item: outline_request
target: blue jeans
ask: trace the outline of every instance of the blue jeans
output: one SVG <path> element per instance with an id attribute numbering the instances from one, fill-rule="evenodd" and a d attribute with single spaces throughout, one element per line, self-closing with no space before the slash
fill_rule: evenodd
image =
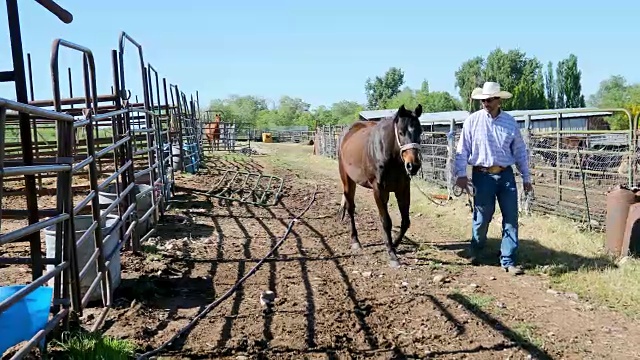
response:
<path id="1" fill-rule="evenodd" d="M 488 228 L 495 210 L 496 197 L 502 214 L 502 237 L 500 262 L 502 267 L 507 267 L 515 265 L 518 246 L 518 206 L 517 187 L 512 167 L 508 167 L 499 174 L 491 174 L 474 170 L 472 174 L 472 182 L 476 189 L 476 194 L 474 200 L 475 204 L 473 214 L 471 248 L 475 252 L 482 250 L 486 244 Z"/>

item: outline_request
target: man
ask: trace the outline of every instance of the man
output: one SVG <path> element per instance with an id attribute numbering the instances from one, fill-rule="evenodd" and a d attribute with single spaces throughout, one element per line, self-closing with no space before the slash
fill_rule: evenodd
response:
<path id="1" fill-rule="evenodd" d="M 458 143 L 455 164 L 456 185 L 463 189 L 467 189 L 467 164 L 472 165 L 472 183 L 476 190 L 475 192 L 471 242 L 470 247 L 472 264 L 476 265 L 479 254 L 486 244 L 488 226 L 494 213 L 496 198 L 503 216 L 500 263 L 503 269 L 514 275 L 523 274 L 522 269 L 516 263 L 516 255 L 518 247 L 518 201 L 516 181 L 512 167 L 515 163 L 523 178 L 523 187 L 525 192 L 532 192 L 532 187 L 526 147 L 517 123 L 513 117 L 501 110 L 501 100 L 511 98 L 513 94 L 502 90 L 497 82 L 485 82 L 482 88 L 475 88 L 470 97 L 482 101 L 483 108 L 470 115 L 464 122 L 460 139 Z"/>

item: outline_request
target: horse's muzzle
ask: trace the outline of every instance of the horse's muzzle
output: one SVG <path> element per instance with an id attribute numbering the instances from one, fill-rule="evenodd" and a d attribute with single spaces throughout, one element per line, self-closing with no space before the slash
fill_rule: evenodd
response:
<path id="1" fill-rule="evenodd" d="M 419 163 L 418 163 L 409 162 L 405 163 L 405 168 L 408 174 L 412 176 L 415 176 L 418 172 L 421 166 L 421 164 Z"/>

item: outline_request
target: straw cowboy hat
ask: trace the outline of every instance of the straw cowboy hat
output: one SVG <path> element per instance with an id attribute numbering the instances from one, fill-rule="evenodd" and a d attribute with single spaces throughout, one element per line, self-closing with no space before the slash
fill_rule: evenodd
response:
<path id="1" fill-rule="evenodd" d="M 512 97 L 512 94 L 509 92 L 501 90 L 499 83 L 495 82 L 485 82 L 482 88 L 478 87 L 473 90 L 471 96 L 472 99 L 480 100 L 489 98 L 498 97 L 502 99 L 508 99 Z"/>

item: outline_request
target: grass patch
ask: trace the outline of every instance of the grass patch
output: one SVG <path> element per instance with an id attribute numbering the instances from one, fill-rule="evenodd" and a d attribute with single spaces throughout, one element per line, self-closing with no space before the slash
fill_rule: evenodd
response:
<path id="1" fill-rule="evenodd" d="M 540 349 L 544 347 L 544 341 L 537 337 L 536 333 L 537 327 L 533 324 L 525 322 L 518 322 L 512 329 L 512 331 L 524 340 L 529 343 Z"/>
<path id="2" fill-rule="evenodd" d="M 491 308 L 495 301 L 494 297 L 489 295 L 479 294 L 475 293 L 467 294 L 462 293 L 460 289 L 456 289 L 453 293 L 460 297 L 464 297 L 469 306 L 469 310 L 473 312 L 480 310 L 487 312 L 488 309 Z"/>
<path id="3" fill-rule="evenodd" d="M 336 160 L 321 156 L 313 155 L 313 146 L 302 145 L 298 144 L 272 143 L 261 144 L 255 147 L 264 152 L 271 155 L 268 159 L 274 166 L 285 167 L 291 170 L 302 172 L 299 175 L 309 178 L 317 178 L 318 173 L 323 175 L 332 177 L 339 181 L 337 165 Z"/>
<path id="4" fill-rule="evenodd" d="M 157 246 L 152 244 L 143 244 L 142 247 L 142 252 L 146 254 L 146 259 L 149 261 L 158 261 L 162 259 L 162 255 L 159 252 L 159 250 Z"/>
<path id="5" fill-rule="evenodd" d="M 58 348 L 53 355 L 54 359 L 77 360 L 124 360 L 132 358 L 135 354 L 137 347 L 133 342 L 102 335 L 98 333 L 63 333 L 61 340 L 53 340 L 52 345 Z"/>

